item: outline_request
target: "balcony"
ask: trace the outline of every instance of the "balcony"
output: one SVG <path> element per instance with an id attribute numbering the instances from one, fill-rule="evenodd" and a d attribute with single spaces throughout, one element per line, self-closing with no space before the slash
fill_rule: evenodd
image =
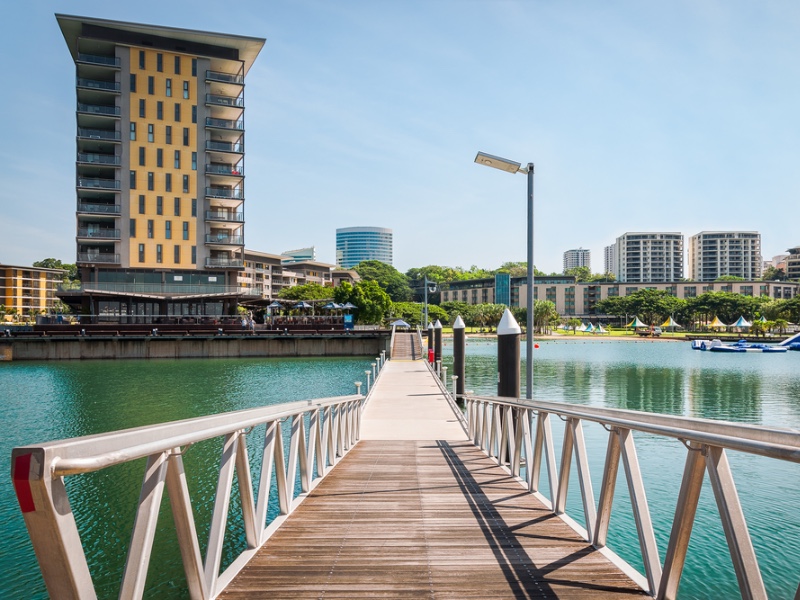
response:
<path id="1" fill-rule="evenodd" d="M 231 120 L 206 117 L 206 127 L 236 131 L 244 131 L 244 124 L 243 120 Z"/>
<path id="2" fill-rule="evenodd" d="M 77 213 L 98 214 L 104 214 L 113 215 L 120 214 L 121 210 L 120 205 L 114 204 L 103 204 L 78 202 Z"/>
<path id="3" fill-rule="evenodd" d="M 108 56 L 101 56 L 82 53 L 78 55 L 78 62 L 96 65 L 114 67 L 120 67 L 120 60 L 118 57 Z"/>
<path id="4" fill-rule="evenodd" d="M 243 259 L 231 258 L 207 258 L 205 264 L 206 268 L 243 268 L 244 264 Z"/>
<path id="5" fill-rule="evenodd" d="M 78 128 L 78 137 L 80 138 L 96 140 L 101 140 L 120 141 L 121 137 L 120 132 L 111 130 L 102 130 L 96 129 Z"/>
<path id="6" fill-rule="evenodd" d="M 239 200 L 243 200 L 243 190 L 239 188 L 234 189 L 207 187 L 204 195 L 209 198 L 234 199 Z"/>
<path id="7" fill-rule="evenodd" d="M 82 88 L 105 91 L 116 92 L 120 92 L 120 84 L 117 82 L 106 81 L 83 78 L 77 78 L 77 87 Z"/>
<path id="8" fill-rule="evenodd" d="M 206 80 L 209 81 L 242 85 L 244 84 L 244 80 L 243 75 L 226 73 L 216 71 L 206 70 Z"/>
<path id="9" fill-rule="evenodd" d="M 94 105 L 82 103 L 78 103 L 77 108 L 77 112 L 93 115 L 104 116 L 119 117 L 121 113 L 119 106 L 112 106 Z"/>
<path id="10" fill-rule="evenodd" d="M 77 262 L 82 263 L 93 263 L 116 264 L 120 263 L 120 254 L 102 253 L 78 253 Z"/>
<path id="11" fill-rule="evenodd" d="M 120 190 L 120 181 L 111 179 L 89 178 L 78 178 L 77 183 L 77 187 L 82 188 L 112 190 Z"/>
<path id="12" fill-rule="evenodd" d="M 244 218 L 243 213 L 239 212 L 232 212 L 206 211 L 205 218 L 208 221 L 216 221 L 227 222 L 244 223 Z"/>
<path id="13" fill-rule="evenodd" d="M 217 245 L 227 245 L 244 246 L 244 241 L 243 236 L 239 235 L 228 235 L 219 233 L 217 234 L 207 234 L 205 237 L 206 244 Z"/>
<path id="14" fill-rule="evenodd" d="M 211 94 L 206 94 L 206 104 L 216 106 L 239 108 L 244 108 L 244 100 L 242 96 L 236 97 Z"/>
<path id="15" fill-rule="evenodd" d="M 206 174 L 229 176 L 243 176 L 243 167 L 239 166 L 220 164 L 207 164 L 205 170 Z"/>
<path id="16" fill-rule="evenodd" d="M 120 230 L 118 229 L 103 228 L 97 227 L 79 227 L 77 237 L 80 238 L 103 239 L 120 239 Z"/>
<path id="17" fill-rule="evenodd" d="M 206 150 L 242 154 L 244 151 L 244 144 L 241 142 L 232 142 L 210 141 L 206 141 Z"/>
<path id="18" fill-rule="evenodd" d="M 86 164 L 99 165 L 117 166 L 121 165 L 121 158 L 122 157 L 110 154 L 88 153 L 78 153 L 77 158 L 77 162 Z"/>

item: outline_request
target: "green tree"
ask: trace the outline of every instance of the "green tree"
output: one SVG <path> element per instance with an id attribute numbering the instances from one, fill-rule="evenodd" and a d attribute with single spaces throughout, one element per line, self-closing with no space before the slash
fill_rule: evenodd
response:
<path id="1" fill-rule="evenodd" d="M 471 315 L 474 307 L 464 302 L 455 301 L 441 302 L 440 308 L 446 311 L 447 315 L 448 323 L 452 323 L 455 321 L 456 317 L 460 315 L 466 324 L 472 322 Z"/>
<path id="2" fill-rule="evenodd" d="M 716 282 L 737 281 L 746 281 L 746 279 L 742 277 L 731 275 L 723 275 L 715 279 Z"/>
<path id="3" fill-rule="evenodd" d="M 767 281 L 784 281 L 787 279 L 787 275 L 783 269 L 770 266 L 765 269 L 762 275 L 762 280 Z"/>
<path id="4" fill-rule="evenodd" d="M 566 321 L 566 325 L 573 330 L 573 334 L 575 335 L 578 327 L 581 327 L 582 321 L 576 317 L 571 317 Z"/>
<path id="5" fill-rule="evenodd" d="M 53 258 L 48 258 L 34 262 L 32 266 L 41 268 L 56 269 L 62 269 L 68 271 L 64 277 L 64 280 L 71 280 L 70 281 L 78 279 L 78 274 L 77 265 L 75 264 L 62 263 L 61 260 Z"/>
<path id="6" fill-rule="evenodd" d="M 574 276 L 577 282 L 584 282 L 589 280 L 592 276 L 590 268 L 585 266 L 578 266 L 566 270 L 564 274 L 568 276 Z"/>
<path id="7" fill-rule="evenodd" d="M 549 333 L 553 324 L 558 322 L 559 316 L 554 303 L 548 300 L 534 300 L 534 304 L 533 309 L 534 313 L 533 318 L 534 331 L 538 333 Z"/>
<path id="8" fill-rule="evenodd" d="M 278 297 L 283 299 L 299 301 L 304 300 L 316 300 L 329 299 L 333 297 L 333 288 L 323 286 L 314 282 L 303 285 L 285 288 L 279 292 Z"/>
<path id="9" fill-rule="evenodd" d="M 392 304 L 391 313 L 392 319 L 401 319 L 407 322 L 413 327 L 422 324 L 424 312 L 424 304 L 412 302 L 397 302 Z M 429 321 L 434 322 L 439 319 L 443 324 L 449 324 L 449 315 L 444 309 L 437 305 L 428 304 L 428 313 Z"/>
<path id="10" fill-rule="evenodd" d="M 344 282 L 334 289 L 334 300 L 338 303 L 344 303 L 349 302 L 356 306 L 356 322 L 363 324 L 380 324 L 391 309 L 392 301 L 386 292 L 374 281 L 361 281 L 352 286 L 349 282 Z"/>
<path id="11" fill-rule="evenodd" d="M 674 297 L 664 290 L 643 289 L 623 297 L 611 297 L 597 303 L 595 312 L 619 316 L 636 316 L 649 325 L 658 325 L 669 316 L 675 313 L 679 313 L 685 306 L 685 301 Z"/>
<path id="12" fill-rule="evenodd" d="M 406 302 L 411 300 L 412 293 L 407 277 L 399 272 L 392 266 L 377 260 L 368 260 L 359 264 L 354 269 L 363 280 L 377 282 L 380 287 L 387 293 L 392 301 L 397 302 Z"/>

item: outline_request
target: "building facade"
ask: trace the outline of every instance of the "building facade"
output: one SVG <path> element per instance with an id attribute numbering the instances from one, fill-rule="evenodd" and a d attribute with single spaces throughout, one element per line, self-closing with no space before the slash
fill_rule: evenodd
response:
<path id="1" fill-rule="evenodd" d="M 68 295 L 65 299 L 96 315 L 107 310 L 121 314 L 160 315 L 181 311 L 180 294 L 203 294 L 201 309 L 213 313 L 228 312 L 238 299 L 237 278 L 244 265 L 244 227 L 245 179 L 244 156 L 245 77 L 264 44 L 264 39 L 64 15 L 55 15 L 76 67 L 77 127 L 76 168 L 76 254 L 82 282 L 93 294 Z"/>
<path id="2" fill-rule="evenodd" d="M 617 238 L 613 252 L 613 257 L 616 262 L 615 269 L 611 271 L 620 282 L 638 283 L 643 282 L 667 282 L 678 281 L 684 277 L 683 234 L 676 232 L 628 232 Z"/>
<path id="3" fill-rule="evenodd" d="M 391 229 L 378 227 L 349 227 L 336 229 L 336 265 L 345 269 L 351 268 L 366 260 L 376 260 L 393 265 L 393 234 Z"/>
<path id="4" fill-rule="evenodd" d="M 0 264 L 0 304 L 4 306 L 5 321 L 13 321 L 16 315 L 29 318 L 42 313 L 53 313 L 56 309 L 57 298 L 55 294 L 58 286 L 62 281 L 66 273 L 64 270 L 17 266 Z"/>
<path id="5" fill-rule="evenodd" d="M 786 259 L 786 276 L 790 279 L 800 280 L 800 246 L 787 249 L 788 255 Z"/>
<path id="6" fill-rule="evenodd" d="M 604 247 L 604 273 L 610 273 L 617 277 L 618 277 L 618 273 L 616 272 L 618 260 L 616 257 L 616 252 L 617 248 L 616 244 L 611 244 L 611 245 Z"/>
<path id="7" fill-rule="evenodd" d="M 578 267 L 588 267 L 591 271 L 591 263 L 590 250 L 581 248 L 577 249 L 572 249 L 563 253 L 563 272 L 566 272 L 570 269 Z"/>
<path id="8" fill-rule="evenodd" d="M 688 247 L 688 278 L 694 281 L 713 281 L 722 276 L 735 276 L 750 280 L 761 278 L 762 270 L 761 237 L 757 231 L 703 231 L 690 237 Z"/>
<path id="9" fill-rule="evenodd" d="M 292 262 L 316 261 L 316 250 L 314 246 L 310 247 L 286 251 L 281 254 L 285 262 L 291 263 Z"/>

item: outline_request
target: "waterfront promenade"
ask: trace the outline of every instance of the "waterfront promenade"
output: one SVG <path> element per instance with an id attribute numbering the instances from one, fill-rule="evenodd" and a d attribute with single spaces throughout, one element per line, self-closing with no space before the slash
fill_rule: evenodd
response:
<path id="1" fill-rule="evenodd" d="M 386 363 L 362 415 L 361 439 L 299 506 L 218 598 L 227 599 L 271 597 L 290 598 L 624 598 L 646 595 L 601 553 L 593 548 L 470 441 L 431 373 L 422 361 L 393 360 Z"/>

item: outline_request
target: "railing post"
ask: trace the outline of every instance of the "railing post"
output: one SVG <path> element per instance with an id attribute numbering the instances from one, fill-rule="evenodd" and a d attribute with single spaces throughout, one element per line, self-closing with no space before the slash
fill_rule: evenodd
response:
<path id="1" fill-rule="evenodd" d="M 369 394 L 370 388 L 370 379 L 371 373 L 369 370 L 365 370 L 364 372 L 366 376 L 366 393 Z"/>
<path id="2" fill-rule="evenodd" d="M 444 383 L 446 388 L 447 374 L 447 370 L 448 370 L 446 366 L 441 366 L 441 374 L 440 372 L 442 384 L 443 383 Z"/>
<path id="3" fill-rule="evenodd" d="M 457 383 L 459 379 L 458 375 L 453 375 L 451 376 L 452 382 L 452 390 L 453 398 L 456 399 L 457 397 Z"/>
<path id="4" fill-rule="evenodd" d="M 356 387 L 356 393 L 357 395 L 361 395 L 361 387 L 363 384 L 363 382 L 357 381 L 353 383 Z"/>
<path id="5" fill-rule="evenodd" d="M 377 365 L 374 361 L 372 364 L 371 362 L 373 382 L 376 379 L 377 373 L 376 367 Z"/>

